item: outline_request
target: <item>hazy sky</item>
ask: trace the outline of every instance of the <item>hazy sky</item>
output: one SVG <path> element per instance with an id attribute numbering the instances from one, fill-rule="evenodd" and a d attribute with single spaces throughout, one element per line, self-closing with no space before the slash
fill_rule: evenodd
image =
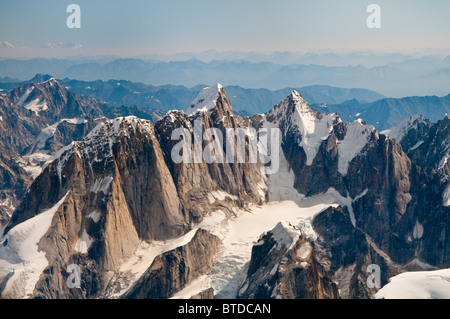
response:
<path id="1" fill-rule="evenodd" d="M 330 49 L 336 51 L 367 50 L 396 51 L 450 48 L 450 0 L 444 0 L 339 0 L 279 0 L 275 1 L 261 0 L 134 0 L 130 1 L 82 0 L 0 0 L 0 56 L 28 56 L 105 55 L 134 56 L 149 53 L 199 52 L 208 50 L 227 51 L 299 51 L 303 52 Z M 66 25 L 66 7 L 73 2 L 81 7 L 81 29 L 69 29 Z M 369 29 L 366 25 L 367 14 L 366 9 L 371 2 L 381 6 L 381 29 Z"/>

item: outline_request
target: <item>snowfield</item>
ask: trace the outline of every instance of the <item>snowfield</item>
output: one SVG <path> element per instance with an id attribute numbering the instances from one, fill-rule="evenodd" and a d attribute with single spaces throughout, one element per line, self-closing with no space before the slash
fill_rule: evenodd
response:
<path id="1" fill-rule="evenodd" d="M 382 288 L 375 296 L 378 299 L 450 299 L 450 269 L 446 269 L 442 270 L 413 272 L 406 272 L 391 278 L 389 283 Z"/>

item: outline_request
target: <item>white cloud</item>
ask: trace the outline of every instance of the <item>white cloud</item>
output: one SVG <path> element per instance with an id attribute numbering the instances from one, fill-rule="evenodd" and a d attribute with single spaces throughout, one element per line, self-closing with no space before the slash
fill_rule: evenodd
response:
<path id="1" fill-rule="evenodd" d="M 51 43 L 47 43 L 47 45 L 46 46 L 53 49 L 54 48 L 68 48 L 75 49 L 82 48 L 83 46 L 82 44 L 78 43 L 70 43 L 58 42 L 55 42 Z"/>

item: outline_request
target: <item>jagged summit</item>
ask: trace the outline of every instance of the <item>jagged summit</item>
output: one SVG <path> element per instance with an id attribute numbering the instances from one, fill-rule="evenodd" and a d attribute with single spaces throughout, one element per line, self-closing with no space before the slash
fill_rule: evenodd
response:
<path id="1" fill-rule="evenodd" d="M 294 90 L 279 103 L 275 106 L 267 113 L 267 117 L 269 121 L 275 124 L 279 124 L 279 123 L 287 118 L 296 117 L 309 114 L 315 117 L 317 112 L 312 109 L 306 101 L 301 95 L 301 94 Z"/>
<path id="2" fill-rule="evenodd" d="M 307 165 L 311 165 L 314 158 L 322 141 L 326 139 L 332 130 L 335 123 L 342 122 L 337 113 L 327 114 L 312 110 L 309 105 L 297 91 L 292 91 L 287 97 L 266 114 L 267 121 L 279 126 L 285 137 L 288 133 L 296 135 L 297 142 L 302 146 L 307 156 Z"/>
<path id="3" fill-rule="evenodd" d="M 119 137 L 124 137 L 132 135 L 136 136 L 139 133 L 154 136 L 154 128 L 151 121 L 139 119 L 135 116 L 129 116 L 127 117 L 120 117 L 113 119 L 104 119 L 104 121 L 100 123 L 81 141 L 73 142 L 59 150 L 50 160 L 46 162 L 42 169 L 44 169 L 51 163 L 55 161 L 63 164 L 67 161 L 63 159 L 72 153 L 77 152 L 81 149 L 88 157 L 95 156 L 94 161 L 97 162 L 101 161 L 106 156 L 112 157 L 112 147 L 117 141 Z M 61 171 L 61 167 L 58 169 Z"/>
<path id="4" fill-rule="evenodd" d="M 214 109 L 216 105 L 219 95 L 224 92 L 223 86 L 217 82 L 214 86 L 203 88 L 198 95 L 194 100 L 190 106 L 184 113 L 189 114 L 189 115 L 202 110 L 205 111 L 210 111 Z"/>

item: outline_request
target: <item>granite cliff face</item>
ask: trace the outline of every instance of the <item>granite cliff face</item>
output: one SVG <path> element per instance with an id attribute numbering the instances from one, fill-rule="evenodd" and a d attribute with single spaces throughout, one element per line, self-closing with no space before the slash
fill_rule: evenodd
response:
<path id="1" fill-rule="evenodd" d="M 136 106 L 130 108 L 110 106 L 100 101 L 83 96 L 78 96 L 65 87 L 57 80 L 49 76 L 38 75 L 28 83 L 13 89 L 6 94 L 0 93 L 0 190 L 0 227 L 6 225 L 14 209 L 18 206 L 31 182 L 40 174 L 42 165 L 48 160 L 61 148 L 74 141 L 78 141 L 85 137 L 98 123 L 103 121 L 107 118 L 113 118 L 118 116 L 137 115 L 146 119 L 154 118 L 152 114 L 141 108 Z"/>
<path id="2" fill-rule="evenodd" d="M 228 139 L 227 129 L 244 131 L 251 128 L 251 123 L 233 114 L 232 108 L 224 90 L 221 86 L 209 88 L 206 95 L 210 95 L 212 99 L 210 109 L 203 108 L 188 110 L 191 114 L 186 114 L 180 111 L 170 111 L 162 120 L 158 121 L 155 125 L 166 162 L 170 170 L 184 207 L 189 211 L 197 222 L 201 221 L 202 216 L 220 206 L 231 214 L 238 208 L 242 208 L 255 203 L 263 203 L 265 195 L 263 189 L 265 176 L 261 174 L 261 164 L 248 162 L 249 141 L 245 139 L 245 152 L 247 159 L 244 163 L 238 162 L 237 153 L 238 141 L 234 145 L 234 161 L 226 161 Z M 172 139 L 171 132 L 182 127 L 187 130 L 192 138 L 190 147 L 192 156 L 189 163 L 174 163 L 171 152 L 179 141 Z M 205 131 L 213 128 L 220 130 L 223 140 L 219 148 L 223 153 L 222 163 L 214 162 L 209 164 L 202 155 L 205 147 L 213 141 L 212 136 L 204 135 Z M 200 146 L 200 151 L 195 148 L 196 122 L 199 130 Z M 193 105 L 199 101 L 205 103 L 203 96 L 195 100 Z M 196 162 L 195 154 L 200 154 L 200 160 Z M 227 206 L 222 204 L 223 201 L 228 202 Z"/>

